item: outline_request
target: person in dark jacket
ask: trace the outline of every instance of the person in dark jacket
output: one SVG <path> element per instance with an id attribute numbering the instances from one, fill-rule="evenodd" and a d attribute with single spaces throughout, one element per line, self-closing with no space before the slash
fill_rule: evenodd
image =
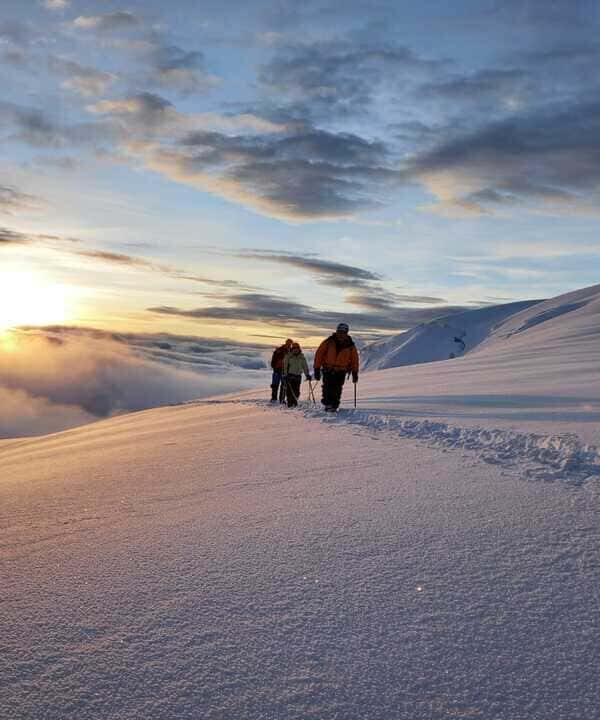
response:
<path id="1" fill-rule="evenodd" d="M 285 400 L 285 388 L 282 382 L 283 368 L 283 364 L 285 357 L 290 351 L 293 343 L 293 339 L 287 339 L 285 343 L 274 350 L 271 362 L 272 373 L 271 392 L 271 402 L 276 402 L 278 398 L 278 392 L 281 388 L 279 399 L 282 404 Z"/>
<path id="2" fill-rule="evenodd" d="M 314 363 L 314 377 L 317 381 L 323 378 L 322 393 L 322 403 L 327 411 L 336 411 L 340 405 L 342 391 L 346 376 L 351 373 L 353 383 L 358 382 L 359 362 L 358 351 L 349 333 L 349 326 L 345 323 L 339 323 L 335 332 L 321 343 L 315 354 Z"/>

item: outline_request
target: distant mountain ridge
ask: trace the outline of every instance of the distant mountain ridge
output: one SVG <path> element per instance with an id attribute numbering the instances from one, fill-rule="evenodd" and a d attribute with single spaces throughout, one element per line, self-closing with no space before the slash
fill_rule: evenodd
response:
<path id="1" fill-rule="evenodd" d="M 361 352 L 361 363 L 364 370 L 372 371 L 449 359 L 467 354 L 484 342 L 501 323 L 527 309 L 544 302 L 543 300 L 528 300 L 479 308 L 456 314 L 448 315 L 419 325 L 409 330 L 389 338 L 372 343 L 364 347 Z"/>

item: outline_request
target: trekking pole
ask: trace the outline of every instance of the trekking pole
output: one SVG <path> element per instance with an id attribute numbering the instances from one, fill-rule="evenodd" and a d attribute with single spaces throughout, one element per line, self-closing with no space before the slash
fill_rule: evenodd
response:
<path id="1" fill-rule="evenodd" d="M 290 385 L 288 384 L 286 389 L 286 393 L 289 392 L 297 405 L 298 401 L 299 398 L 296 396 L 292 389 Z"/>
<path id="2" fill-rule="evenodd" d="M 282 376 L 281 380 L 281 384 L 279 394 L 279 400 L 280 404 L 284 403 L 286 399 L 287 387 L 287 380 Z"/>
<path id="3" fill-rule="evenodd" d="M 314 400 L 315 398 L 315 391 L 317 391 L 319 384 L 320 381 L 316 381 L 312 389 L 313 397 Z M 317 405 L 316 400 L 315 401 L 315 405 Z"/>
<path id="4" fill-rule="evenodd" d="M 353 383 L 354 385 L 354 407 L 356 410 L 357 404 L 357 384 L 359 383 Z"/>
<path id="5" fill-rule="evenodd" d="M 310 393 L 310 395 L 312 398 L 313 404 L 316 405 L 316 402 L 313 388 L 312 383 L 313 382 L 309 379 L 308 381 Z"/>

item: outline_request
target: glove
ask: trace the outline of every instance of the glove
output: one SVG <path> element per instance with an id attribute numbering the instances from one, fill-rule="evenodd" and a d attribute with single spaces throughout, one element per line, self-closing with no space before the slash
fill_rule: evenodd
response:
<path id="1" fill-rule="evenodd" d="M 353 371 L 352 374 L 352 382 L 356 384 L 358 381 L 358 372 Z"/>
<path id="2" fill-rule="evenodd" d="M 312 376 L 309 374 L 307 375 L 306 376 L 307 381 L 312 381 Z"/>
<path id="3" fill-rule="evenodd" d="M 315 368 L 314 371 L 314 377 L 317 382 L 321 380 L 321 371 L 319 368 Z"/>

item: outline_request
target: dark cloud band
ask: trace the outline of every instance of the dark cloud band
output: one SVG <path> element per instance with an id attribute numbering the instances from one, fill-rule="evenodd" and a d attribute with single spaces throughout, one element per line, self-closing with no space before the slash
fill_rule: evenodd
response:
<path id="1" fill-rule="evenodd" d="M 306 335 L 331 331 L 339 321 L 347 322 L 353 329 L 366 335 L 388 331 L 397 331 L 445 315 L 464 310 L 458 307 L 418 308 L 386 307 L 383 312 L 361 313 L 322 311 L 304 304 L 267 294 L 249 293 L 229 296 L 228 305 L 210 306 L 187 310 L 169 306 L 152 307 L 148 309 L 151 313 L 186 318 L 205 322 L 252 323 L 262 323 L 274 326 L 287 326 L 300 330 Z"/>

